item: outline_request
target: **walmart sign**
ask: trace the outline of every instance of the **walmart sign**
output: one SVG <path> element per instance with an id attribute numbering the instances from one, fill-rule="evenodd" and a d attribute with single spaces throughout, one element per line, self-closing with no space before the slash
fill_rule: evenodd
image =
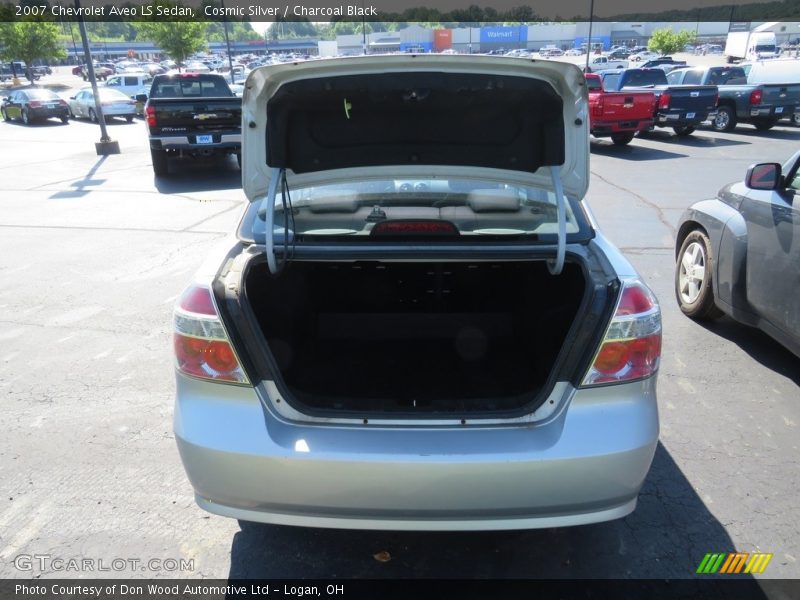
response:
<path id="1" fill-rule="evenodd" d="M 511 44 L 515 45 L 521 42 L 527 42 L 528 26 L 510 26 L 508 27 L 483 27 L 480 31 L 480 44 L 485 45 L 500 46 L 504 44 Z"/>

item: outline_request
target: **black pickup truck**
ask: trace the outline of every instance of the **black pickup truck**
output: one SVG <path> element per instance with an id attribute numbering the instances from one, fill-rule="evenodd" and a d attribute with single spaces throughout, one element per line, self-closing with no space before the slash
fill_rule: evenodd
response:
<path id="1" fill-rule="evenodd" d="M 734 129 L 738 122 L 749 122 L 762 131 L 770 129 L 782 118 L 791 116 L 800 104 L 800 84 L 748 84 L 745 70 L 739 66 L 718 66 L 714 67 L 698 67 L 677 69 L 667 74 L 667 79 L 670 84 L 711 84 L 719 86 L 719 101 L 716 117 L 711 121 L 713 129 L 726 132 Z"/>
<path id="2" fill-rule="evenodd" d="M 658 127 L 671 127 L 678 136 L 687 136 L 694 132 L 695 127 L 715 114 L 717 102 L 717 87 L 712 85 L 669 85 L 664 70 L 657 68 L 633 68 L 629 69 L 603 71 L 599 73 L 603 80 L 603 86 L 606 91 L 618 91 L 629 90 L 652 91 L 656 97 L 656 106 L 654 116 L 654 125 Z"/>
<path id="3" fill-rule="evenodd" d="M 183 73 L 174 75 L 159 75 L 154 78 L 144 109 L 154 173 L 158 176 L 168 175 L 168 156 L 208 157 L 214 155 L 235 154 L 241 166 L 241 99 L 232 92 L 222 76 L 214 74 Z"/>

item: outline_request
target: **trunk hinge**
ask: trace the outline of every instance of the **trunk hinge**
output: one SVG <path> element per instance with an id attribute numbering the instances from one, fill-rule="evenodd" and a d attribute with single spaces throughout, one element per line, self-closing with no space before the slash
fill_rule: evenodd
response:
<path id="1" fill-rule="evenodd" d="M 285 176 L 285 169 L 276 167 L 271 170 L 271 177 L 267 196 L 262 202 L 258 212 L 259 216 L 263 216 L 265 220 L 265 252 L 269 269 L 272 274 L 277 274 L 281 272 L 285 264 L 288 259 L 288 255 L 284 255 L 282 263 L 279 265 L 275 255 L 274 246 L 274 233 L 275 203 L 278 187 Z M 288 228 L 288 217 L 284 210 L 284 218 L 286 221 L 286 227 Z M 285 239 L 285 243 L 288 242 L 288 229 L 284 233 Z"/>
<path id="2" fill-rule="evenodd" d="M 554 189 L 556 196 L 558 227 L 557 250 L 555 260 L 551 259 L 547 260 L 547 265 L 549 272 L 553 275 L 559 275 L 562 271 L 565 259 L 566 243 L 566 204 L 559 166 L 550 166 L 550 171 Z"/>

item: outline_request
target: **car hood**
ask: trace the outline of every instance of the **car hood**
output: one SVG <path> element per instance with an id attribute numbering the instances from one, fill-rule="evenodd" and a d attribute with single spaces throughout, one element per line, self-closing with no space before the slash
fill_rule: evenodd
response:
<path id="1" fill-rule="evenodd" d="M 564 190 L 570 197 L 582 199 L 589 181 L 589 147 L 586 86 L 582 72 L 574 65 L 560 62 L 485 56 L 408 54 L 336 58 L 270 65 L 252 71 L 246 81 L 243 103 L 243 187 L 250 202 L 265 197 L 274 169 L 284 169 L 289 187 L 326 184 L 356 179 L 379 179 L 412 177 L 472 178 L 551 188 L 551 166 L 559 166 Z"/>

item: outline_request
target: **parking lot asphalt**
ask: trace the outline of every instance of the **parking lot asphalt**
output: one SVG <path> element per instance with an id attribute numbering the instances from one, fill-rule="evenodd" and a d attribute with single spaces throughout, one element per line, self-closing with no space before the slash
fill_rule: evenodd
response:
<path id="1" fill-rule="evenodd" d="M 4 431 L 0 440 L 0 577 L 92 576 L 85 572 L 60 571 L 47 559 L 35 559 L 30 570 L 20 556 L 93 559 L 98 576 L 221 577 L 660 577 L 690 578 L 706 552 L 771 552 L 775 555 L 763 577 L 800 578 L 800 510 L 797 468 L 800 415 L 800 360 L 765 335 L 726 319 L 704 326 L 681 316 L 673 296 L 673 240 L 679 215 L 692 201 L 713 196 L 724 183 L 743 178 L 746 167 L 756 161 L 783 161 L 800 147 L 800 129 L 782 125 L 764 133 L 745 124 L 729 135 L 702 129 L 686 140 L 659 130 L 620 148 L 605 141 L 592 141 L 590 204 L 603 230 L 627 255 L 659 297 L 664 319 L 664 346 L 659 384 L 661 441 L 636 512 L 620 521 L 576 528 L 490 533 L 406 533 L 309 529 L 247 524 L 206 514 L 196 507 L 176 450 L 171 428 L 173 381 L 171 341 L 171 305 L 213 244 L 232 231 L 245 200 L 235 159 L 174 163 L 169 178 L 153 178 L 143 123 L 112 123 L 108 132 L 120 143 L 121 155 L 95 156 L 99 127 L 80 121 L 64 125 L 54 121 L 32 126 L 0 122 L 0 407 Z M 191 568 L 177 572 L 162 564 L 108 569 L 112 559 L 191 559 Z M 378 552 L 388 552 L 389 561 L 375 559 Z"/>

